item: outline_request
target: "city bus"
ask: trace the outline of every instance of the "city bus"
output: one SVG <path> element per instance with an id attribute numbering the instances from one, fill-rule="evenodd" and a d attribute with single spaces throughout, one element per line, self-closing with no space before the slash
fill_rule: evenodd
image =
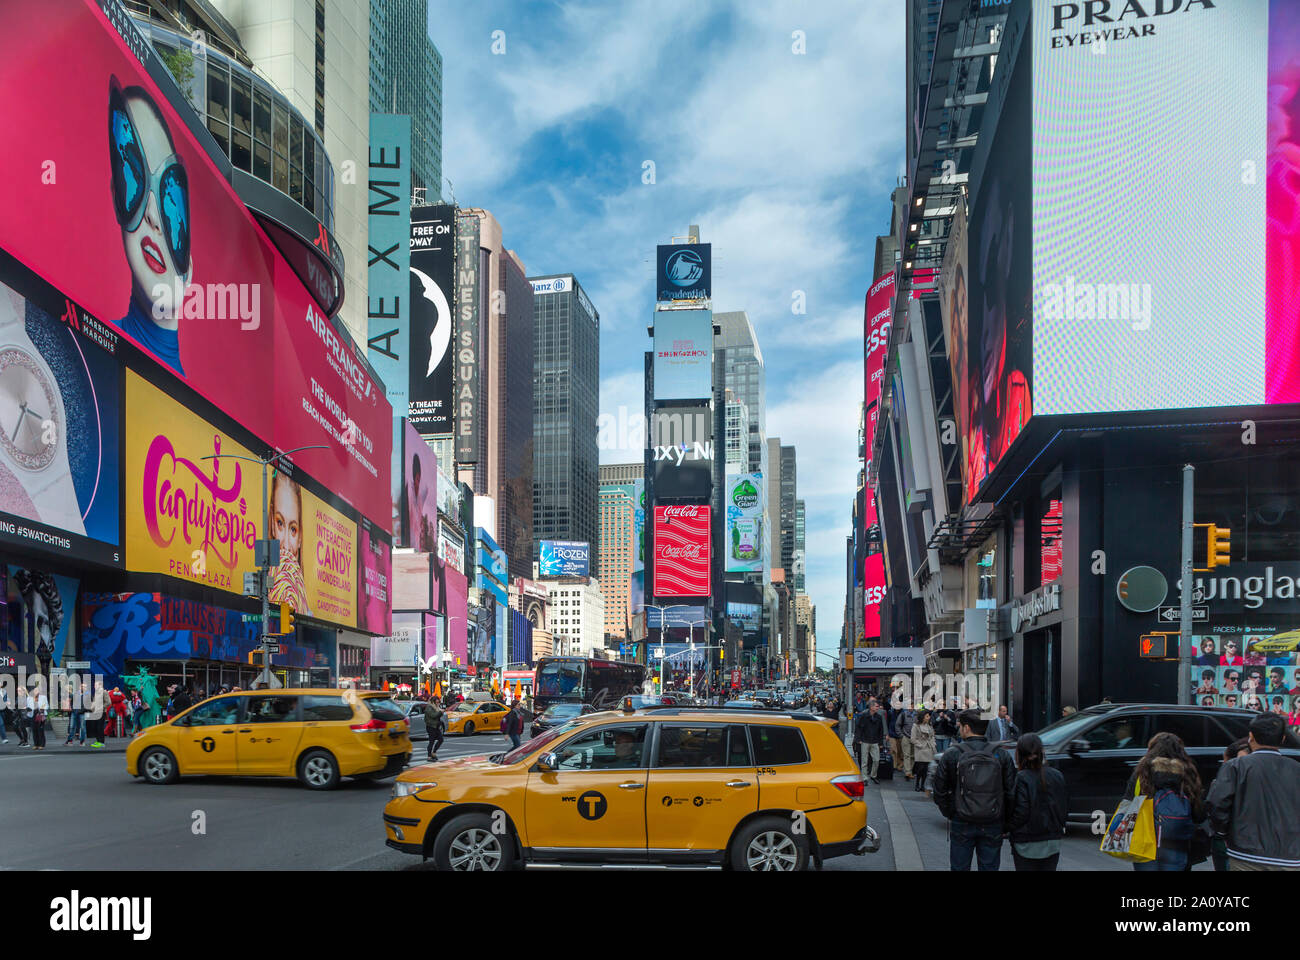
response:
<path id="1" fill-rule="evenodd" d="M 642 694 L 647 675 L 647 666 L 638 663 L 576 657 L 544 657 L 539 660 L 536 667 L 533 691 L 533 710 L 537 715 L 555 703 L 583 703 L 598 707 L 616 708 L 625 696 Z"/>

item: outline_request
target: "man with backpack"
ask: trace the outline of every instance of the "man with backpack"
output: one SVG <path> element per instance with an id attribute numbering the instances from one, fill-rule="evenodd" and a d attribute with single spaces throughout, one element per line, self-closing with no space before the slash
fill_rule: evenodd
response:
<path id="1" fill-rule="evenodd" d="M 1011 759 L 1005 752 L 991 747 L 985 736 L 989 722 L 981 718 L 978 710 L 968 709 L 959 713 L 958 722 L 961 742 L 946 750 L 938 762 L 934 778 L 933 797 L 944 817 L 950 820 L 950 866 L 953 871 L 970 871 L 972 854 L 977 855 L 979 871 L 998 871 L 1005 821 L 1013 805 L 1015 770 Z"/>
<path id="2" fill-rule="evenodd" d="M 513 750 L 521 745 L 521 735 L 524 729 L 524 720 L 520 703 L 515 702 L 506 716 L 501 722 L 501 729 L 510 739 Z"/>

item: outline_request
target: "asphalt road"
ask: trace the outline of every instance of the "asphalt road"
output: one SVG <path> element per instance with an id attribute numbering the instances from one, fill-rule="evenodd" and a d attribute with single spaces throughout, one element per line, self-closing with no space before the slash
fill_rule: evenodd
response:
<path id="1" fill-rule="evenodd" d="M 391 782 L 345 781 L 333 792 L 308 791 L 293 780 L 213 777 L 189 778 L 161 788 L 127 776 L 122 752 L 64 752 L 54 743 L 43 753 L 15 749 L 12 743 L 0 753 L 0 779 L 7 802 L 0 804 L 0 869 L 113 870 L 189 869 L 428 870 L 432 865 L 386 848 L 380 815 L 391 791 Z M 827 871 L 948 870 L 946 824 L 931 801 L 900 778 L 866 788 L 869 822 L 882 835 L 882 849 L 874 855 L 842 857 L 824 864 Z M 1098 853 L 1098 839 L 1086 831 L 1072 830 L 1062 845 L 1061 870 L 1132 870 L 1130 865 Z M 509 740 L 498 735 L 448 738 L 438 755 L 443 759 L 504 750 Z M 1003 847 L 1002 870 L 1013 869 L 1009 847 Z M 423 762 L 425 744 L 417 741 L 415 758 Z"/>
<path id="2" fill-rule="evenodd" d="M 119 870 L 182 869 L 205 870 L 239 869 L 378 870 L 427 869 L 419 859 L 385 848 L 381 815 L 393 782 L 344 781 L 335 792 L 311 792 L 292 780 L 214 777 L 184 778 L 175 785 L 157 787 L 127 776 L 123 753 L 60 753 L 54 744 L 43 753 L 7 751 L 0 758 L 0 779 L 7 802 L 0 804 L 0 869 Z M 502 736 L 449 737 L 438 754 L 441 759 L 505 750 L 509 741 Z M 415 758 L 422 762 L 426 744 L 417 742 Z"/>

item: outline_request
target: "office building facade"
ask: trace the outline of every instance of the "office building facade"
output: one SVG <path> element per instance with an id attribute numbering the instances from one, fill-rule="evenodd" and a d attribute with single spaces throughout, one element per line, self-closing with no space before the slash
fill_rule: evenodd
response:
<path id="1" fill-rule="evenodd" d="M 630 626 L 631 583 L 635 554 L 635 503 L 624 487 L 601 488 L 599 495 L 600 519 L 599 579 L 605 599 L 605 632 L 607 640 L 625 640 L 628 634 Z"/>
<path id="2" fill-rule="evenodd" d="M 428 0 L 370 0 L 369 15 L 370 28 L 369 107 L 371 112 L 411 115 L 411 182 L 413 191 L 423 191 L 422 203 L 437 204 L 442 193 L 442 56 L 428 34 Z"/>

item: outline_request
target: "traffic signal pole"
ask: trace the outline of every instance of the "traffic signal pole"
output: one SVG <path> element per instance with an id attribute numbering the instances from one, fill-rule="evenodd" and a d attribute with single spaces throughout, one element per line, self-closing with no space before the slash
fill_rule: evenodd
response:
<path id="1" fill-rule="evenodd" d="M 1183 467 L 1183 482 L 1181 556 L 1180 633 L 1179 639 L 1178 703 L 1182 705 L 1192 704 L 1192 642 L 1193 540 L 1194 468 L 1190 463 Z"/>

